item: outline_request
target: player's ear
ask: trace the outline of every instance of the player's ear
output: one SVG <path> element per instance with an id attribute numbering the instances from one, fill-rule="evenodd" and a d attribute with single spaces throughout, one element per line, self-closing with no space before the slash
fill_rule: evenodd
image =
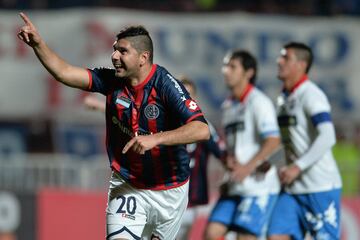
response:
<path id="1" fill-rule="evenodd" d="M 255 74 L 255 70 L 252 68 L 249 69 L 245 71 L 247 72 L 245 73 L 247 77 L 247 79 L 251 79 L 254 75 Z"/>
<path id="2" fill-rule="evenodd" d="M 298 63 L 298 65 L 297 65 L 300 70 L 301 68 L 301 71 L 306 72 L 307 62 L 302 60 L 299 60 Z"/>
<path id="3" fill-rule="evenodd" d="M 145 65 L 146 63 L 150 61 L 150 53 L 149 51 L 145 51 L 141 53 L 140 56 L 140 62 L 141 66 Z"/>

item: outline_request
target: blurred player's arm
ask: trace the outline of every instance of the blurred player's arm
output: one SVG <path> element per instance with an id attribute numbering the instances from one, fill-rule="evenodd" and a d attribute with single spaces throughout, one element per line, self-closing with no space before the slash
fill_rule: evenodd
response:
<path id="1" fill-rule="evenodd" d="M 316 138 L 311 146 L 308 151 L 295 162 L 295 163 L 302 171 L 306 169 L 312 165 L 319 159 L 323 156 L 324 156 L 326 152 L 330 150 L 332 146 L 336 143 L 336 139 L 334 127 L 332 123 L 328 122 L 326 123 L 322 123 L 317 125 L 316 127 L 318 134 Z"/>
<path id="2" fill-rule="evenodd" d="M 214 127 L 213 127 L 211 123 L 208 122 L 208 124 L 210 132 L 210 138 L 206 143 L 206 145 L 209 150 L 216 158 L 224 163 L 225 159 L 226 151 L 225 143 L 223 139 L 221 139 L 221 138 Z"/>
<path id="3" fill-rule="evenodd" d="M 280 138 L 277 136 L 270 136 L 264 139 L 260 149 L 254 156 L 254 157 L 250 159 L 247 163 L 242 165 L 240 164 L 235 165 L 234 169 L 232 172 L 231 178 L 234 180 L 238 181 L 242 181 L 242 180 L 253 172 L 254 172 L 257 167 L 266 159 L 277 150 L 280 144 Z"/>
<path id="4" fill-rule="evenodd" d="M 316 126 L 318 133 L 316 138 L 311 146 L 308 151 L 291 165 L 286 167 L 281 168 L 279 173 L 280 179 L 283 184 L 291 184 L 301 173 L 303 171 L 311 166 L 329 151 L 336 141 L 335 132 L 334 128 L 332 123 L 323 123 Z"/>
<path id="5" fill-rule="evenodd" d="M 21 40 L 31 47 L 32 47 L 36 55 L 42 64 L 53 77 L 58 81 L 66 85 L 76 88 L 84 89 L 88 89 L 89 83 L 89 77 L 88 73 L 86 69 L 74 66 L 69 64 L 61 58 L 53 51 L 49 48 L 45 42 L 41 37 L 36 28 L 30 20 L 24 13 L 20 13 L 20 16 L 23 20 L 25 24 L 21 28 L 17 36 Z"/>
<path id="6" fill-rule="evenodd" d="M 166 145 L 168 146 L 191 143 L 199 141 L 208 140 L 210 136 L 208 125 L 201 121 L 195 120 L 189 122 L 182 126 L 178 128 L 173 130 L 156 133 L 151 135 L 141 136 L 136 136 L 129 141 L 123 149 L 123 153 L 125 153 L 131 148 L 136 152 L 143 155 L 146 151 L 151 149 L 156 146 L 161 145 Z"/>
<path id="7" fill-rule="evenodd" d="M 105 112 L 106 108 L 106 104 L 105 101 L 100 100 L 97 98 L 91 95 L 89 95 L 84 98 L 84 104 L 88 109 L 96 111 Z"/>

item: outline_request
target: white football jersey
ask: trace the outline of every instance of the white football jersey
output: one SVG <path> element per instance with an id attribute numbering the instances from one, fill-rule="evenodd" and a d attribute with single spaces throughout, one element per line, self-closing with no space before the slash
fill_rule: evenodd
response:
<path id="1" fill-rule="evenodd" d="M 224 102 L 222 107 L 223 111 L 223 116 L 222 123 L 225 130 L 228 151 L 233 152 L 240 163 L 245 164 L 260 150 L 262 141 L 268 137 L 279 136 L 279 131 L 276 116 L 275 108 L 270 99 L 254 86 L 242 101 L 235 99 L 228 99 Z M 262 195 L 272 193 L 278 193 L 280 189 L 279 180 L 277 176 L 276 170 L 273 166 L 267 173 L 260 176 L 252 174 L 248 176 L 240 183 L 229 184 L 229 194 L 234 195 Z"/>
<path id="2" fill-rule="evenodd" d="M 304 164 L 300 159 L 310 148 L 318 135 L 318 131 L 316 127 L 319 124 L 331 124 L 331 129 L 333 129 L 330 114 L 331 108 L 327 98 L 321 89 L 311 81 L 307 80 L 298 85 L 289 95 L 284 93 L 278 97 L 277 106 L 278 121 L 280 126 L 282 140 L 285 148 L 286 160 L 288 165 L 298 160 L 299 166 Z M 341 178 L 335 161 L 330 147 L 319 159 L 310 159 L 310 164 L 302 172 L 299 178 L 291 185 L 286 188 L 286 191 L 293 193 L 311 193 L 330 190 L 341 187 Z M 335 136 L 328 136 L 332 139 Z M 330 134 L 334 134 L 333 130 Z"/>

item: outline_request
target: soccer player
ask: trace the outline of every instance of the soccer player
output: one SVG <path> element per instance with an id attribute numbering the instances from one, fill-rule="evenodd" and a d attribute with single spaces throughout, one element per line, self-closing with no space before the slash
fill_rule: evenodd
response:
<path id="1" fill-rule="evenodd" d="M 221 161 L 225 150 L 223 141 L 221 140 L 214 127 L 208 122 L 210 131 L 210 139 L 207 141 L 198 142 L 198 143 L 187 144 L 186 148 L 190 156 L 190 169 L 191 169 L 189 185 L 189 203 L 182 222 L 181 228 L 177 237 L 178 240 L 187 239 L 193 223 L 199 213 L 199 206 L 205 205 L 209 203 L 208 177 L 207 172 L 208 161 L 210 156 L 213 155 Z M 188 77 L 183 76 L 178 78 L 189 93 L 191 98 L 196 100 L 197 96 L 196 86 Z"/>
<path id="2" fill-rule="evenodd" d="M 322 90 L 309 80 L 307 75 L 312 65 L 313 57 L 311 49 L 303 43 L 292 42 L 285 45 L 281 51 L 278 60 L 278 77 L 284 84 L 283 91 L 277 100 L 278 116 L 282 139 L 285 149 L 287 165 L 279 169 L 279 175 L 281 182 L 285 187 L 285 191 L 281 193 L 274 209 L 269 228 L 268 235 L 270 240 L 302 240 L 307 230 L 315 239 L 340 240 L 340 204 L 341 180 L 331 149 L 335 142 L 335 133 L 330 113 L 331 109 L 328 100 Z"/>
<path id="3" fill-rule="evenodd" d="M 222 104 L 223 116 L 222 121 L 226 136 L 227 156 L 226 163 L 229 170 L 229 180 L 226 191 L 222 193 L 209 218 L 204 237 L 208 240 L 217 240 L 224 239 L 227 232 L 232 229 L 237 232 L 237 239 L 244 240 L 256 239 L 263 236 L 280 188 L 280 186 L 275 167 L 270 168 L 265 174 L 259 175 L 255 169 L 278 148 L 280 143 L 278 126 L 274 107 L 270 99 L 255 86 L 257 66 L 256 60 L 249 52 L 242 50 L 235 50 L 224 57 L 223 73 L 226 84 L 230 91 L 230 97 Z"/>
<path id="4" fill-rule="evenodd" d="M 120 31 L 113 45 L 113 53 L 111 57 L 114 68 L 110 69 L 105 68 L 85 69 L 73 66 L 67 63 L 49 48 L 41 37 L 33 24 L 25 14 L 20 14 L 25 24 L 18 34 L 19 38 L 31 47 L 43 65 L 54 77 L 58 81 L 68 86 L 94 92 L 99 92 L 106 96 L 107 151 L 112 171 L 108 197 L 108 204 L 106 212 L 107 226 L 107 240 L 129 239 L 140 239 L 145 226 L 153 226 L 151 239 L 171 240 L 175 238 L 180 226 L 182 216 L 188 201 L 189 157 L 186 151 L 185 144 L 203 140 L 208 140 L 210 135 L 208 127 L 199 106 L 188 94 L 182 85 L 164 68 L 153 63 L 153 44 L 148 32 L 143 26 L 131 26 Z"/>
<path id="5" fill-rule="evenodd" d="M 222 159 L 224 152 L 224 144 L 217 133 L 214 127 L 208 122 L 210 131 L 210 139 L 207 141 L 203 141 L 196 143 L 187 144 L 186 149 L 190 156 L 190 168 L 191 170 L 189 184 L 189 198 L 188 207 L 184 214 L 180 230 L 177 236 L 177 239 L 188 239 L 192 225 L 198 214 L 198 207 L 209 203 L 209 199 L 207 167 L 209 158 L 212 153 L 217 159 Z M 96 110 L 101 112 L 105 112 L 105 103 L 94 96 L 89 95 L 85 97 L 84 102 L 85 106 L 92 110 Z M 195 100 L 197 96 L 195 84 L 189 78 L 182 76 L 178 78 L 190 95 L 191 98 Z"/>

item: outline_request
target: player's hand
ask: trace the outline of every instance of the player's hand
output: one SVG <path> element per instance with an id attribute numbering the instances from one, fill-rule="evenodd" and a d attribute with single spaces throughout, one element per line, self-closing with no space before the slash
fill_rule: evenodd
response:
<path id="1" fill-rule="evenodd" d="M 258 167 L 257 167 L 255 171 L 256 171 L 256 173 L 260 174 L 264 174 L 268 172 L 270 170 L 271 166 L 271 164 L 267 161 L 262 162 Z"/>
<path id="2" fill-rule="evenodd" d="M 94 96 L 90 95 L 87 95 L 84 99 L 83 104 L 84 102 L 85 107 L 86 107 L 91 110 L 98 111 L 100 111 L 105 112 L 105 108 L 106 102 L 100 100 Z"/>
<path id="3" fill-rule="evenodd" d="M 20 16 L 23 20 L 25 24 L 20 29 L 20 30 L 17 35 L 20 40 L 21 40 L 30 46 L 33 47 L 37 46 L 42 40 L 37 30 L 33 24 L 27 16 L 22 12 L 21 11 Z"/>
<path id="4" fill-rule="evenodd" d="M 125 146 L 122 151 L 123 155 L 124 154 L 130 149 L 139 154 L 145 154 L 145 151 L 149 150 L 156 146 L 157 146 L 157 138 L 155 134 L 154 135 L 138 136 L 133 137 Z"/>
<path id="5" fill-rule="evenodd" d="M 279 176 L 281 183 L 285 185 L 289 185 L 297 178 L 298 178 L 301 173 L 301 170 L 297 165 L 293 164 L 292 165 L 284 167 L 279 170 Z"/>
<path id="6" fill-rule="evenodd" d="M 226 156 L 225 162 L 225 166 L 226 170 L 231 171 L 235 168 L 234 167 L 238 164 L 238 162 L 235 156 L 231 154 L 230 154 Z"/>
<path id="7" fill-rule="evenodd" d="M 248 164 L 243 164 L 245 165 L 240 164 L 236 164 L 233 169 L 231 173 L 231 180 L 235 182 L 242 182 L 245 178 L 251 174 L 253 170 L 251 166 Z"/>

